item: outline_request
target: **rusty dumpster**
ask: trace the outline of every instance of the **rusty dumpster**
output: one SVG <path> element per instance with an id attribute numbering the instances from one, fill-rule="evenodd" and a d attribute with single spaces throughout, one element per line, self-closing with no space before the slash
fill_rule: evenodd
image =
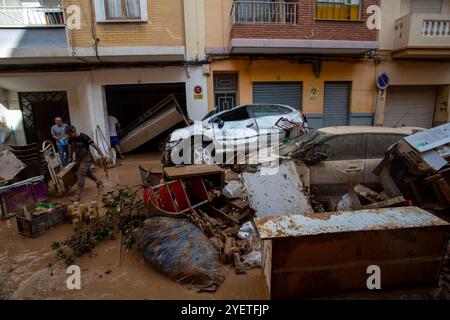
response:
<path id="1" fill-rule="evenodd" d="M 296 299 L 326 297 L 369 290 L 366 282 L 373 273 L 368 273 L 369 266 L 379 266 L 381 290 L 432 285 L 437 284 L 447 244 L 450 225 L 445 221 L 426 211 L 417 207 L 401 207 L 397 208 L 376 209 L 331 213 L 320 213 L 308 215 L 291 215 L 255 218 L 255 225 L 262 242 L 262 271 L 269 294 L 272 299 Z"/>

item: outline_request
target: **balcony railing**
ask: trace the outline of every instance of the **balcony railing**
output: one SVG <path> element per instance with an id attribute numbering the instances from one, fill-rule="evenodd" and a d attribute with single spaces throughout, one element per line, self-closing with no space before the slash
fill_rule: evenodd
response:
<path id="1" fill-rule="evenodd" d="M 423 24 L 422 33 L 423 36 L 439 36 L 446 37 L 450 36 L 450 20 L 423 20 Z"/>
<path id="2" fill-rule="evenodd" d="M 450 15 L 436 14 L 426 14 L 428 13 L 419 14 L 413 13 L 415 14 L 409 14 L 396 20 L 395 25 L 395 35 L 394 50 L 401 50 L 409 48 L 421 48 L 425 49 L 430 48 L 450 48 Z"/>
<path id="3" fill-rule="evenodd" d="M 0 27 L 25 27 L 60 26 L 64 26 L 64 10 L 60 7 L 24 7 L 2 6 L 0 8 Z"/>
<path id="4" fill-rule="evenodd" d="M 275 2 L 253 1 L 234 1 L 231 13 L 232 24 L 297 24 L 297 2 Z"/>

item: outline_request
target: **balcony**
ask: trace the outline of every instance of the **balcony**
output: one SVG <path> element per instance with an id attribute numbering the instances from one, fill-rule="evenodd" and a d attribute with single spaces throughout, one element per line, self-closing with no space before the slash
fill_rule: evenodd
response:
<path id="1" fill-rule="evenodd" d="M 67 57 L 68 47 L 67 33 L 65 26 L 64 9 L 58 6 L 50 7 L 22 7 L 4 6 L 0 8 L 0 64 L 8 64 L 17 62 L 24 63 L 33 63 L 37 61 L 36 58 L 41 62 L 49 61 L 56 62 L 58 57 Z"/>
<path id="2" fill-rule="evenodd" d="M 19 7 L 5 6 L 0 8 L 0 28 L 9 27 L 49 27 L 54 26 L 59 27 L 64 26 L 64 10 L 60 7 Z"/>
<path id="3" fill-rule="evenodd" d="M 317 16 L 311 1 L 290 0 L 270 2 L 261 0 L 254 1 L 234 0 L 230 14 L 231 27 L 229 48 L 218 48 L 217 53 L 226 52 L 232 54 L 248 54 L 255 55 L 268 54 L 272 55 L 291 54 L 352 55 L 361 55 L 372 50 L 378 49 L 377 34 L 376 30 L 369 30 L 365 22 L 367 18 L 366 14 L 368 2 L 361 7 L 362 17 L 353 21 L 325 20 Z M 216 53 L 213 48 L 206 53 L 212 54 Z"/>
<path id="4" fill-rule="evenodd" d="M 275 2 L 253 1 L 234 1 L 233 4 L 231 14 L 232 24 L 282 24 L 295 25 L 297 22 L 297 3 L 293 2 Z"/>
<path id="5" fill-rule="evenodd" d="M 436 14 L 409 14 L 395 21 L 395 38 L 394 43 L 393 56 L 399 58 L 450 58 L 450 15 Z"/>

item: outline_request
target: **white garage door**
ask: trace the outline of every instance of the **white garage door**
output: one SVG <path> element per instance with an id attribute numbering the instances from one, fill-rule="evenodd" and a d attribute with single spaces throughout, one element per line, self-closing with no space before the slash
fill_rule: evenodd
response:
<path id="1" fill-rule="evenodd" d="M 436 94 L 436 87 L 428 86 L 394 86 L 388 88 L 384 119 L 384 125 L 388 127 L 416 126 L 426 128 L 432 128 L 435 110 Z"/>

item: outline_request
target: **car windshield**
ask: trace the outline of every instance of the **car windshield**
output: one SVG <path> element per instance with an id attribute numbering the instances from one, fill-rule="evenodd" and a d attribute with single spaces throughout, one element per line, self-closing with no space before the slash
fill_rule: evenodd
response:
<path id="1" fill-rule="evenodd" d="M 216 110 L 213 110 L 209 112 L 202 118 L 202 121 L 207 119 L 214 115 L 216 112 Z"/>

